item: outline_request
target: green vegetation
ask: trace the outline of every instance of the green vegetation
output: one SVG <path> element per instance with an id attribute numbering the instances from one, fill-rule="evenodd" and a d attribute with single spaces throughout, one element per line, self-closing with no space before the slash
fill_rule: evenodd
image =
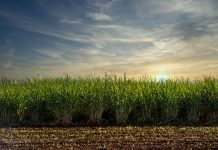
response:
<path id="1" fill-rule="evenodd" d="M 218 119 L 218 79 L 211 77 L 205 77 L 200 80 L 191 81 L 187 79 L 173 79 L 157 81 L 147 78 L 142 78 L 138 80 L 123 78 L 111 75 L 107 75 L 103 77 L 70 78 L 69 76 L 53 79 L 49 78 L 45 79 L 30 79 L 19 81 L 10 81 L 4 78 L 0 83 L 0 125 L 48 125 L 52 124 L 57 125 L 68 125 L 74 123 L 78 123 L 83 124 L 87 123 L 91 124 L 110 123 L 124 124 L 125 123 L 135 124 L 170 123 L 217 123 Z"/>

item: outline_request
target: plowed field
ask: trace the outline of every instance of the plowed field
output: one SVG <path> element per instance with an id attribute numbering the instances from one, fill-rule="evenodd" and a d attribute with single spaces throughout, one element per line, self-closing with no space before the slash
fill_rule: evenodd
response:
<path id="1" fill-rule="evenodd" d="M 131 126 L 121 127 L 115 127 L 85 127 L 51 128 L 0 128 L 0 149 L 4 150 L 5 149 L 60 149 L 153 149 L 151 148 L 158 149 L 164 148 L 167 149 L 189 149 L 194 148 L 209 149 L 218 149 L 218 127 L 176 127 L 172 126 L 156 127 L 135 127 Z"/>

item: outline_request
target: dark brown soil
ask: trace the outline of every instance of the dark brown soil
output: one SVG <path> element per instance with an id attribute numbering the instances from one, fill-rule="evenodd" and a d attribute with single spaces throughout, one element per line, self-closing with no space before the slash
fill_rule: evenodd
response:
<path id="1" fill-rule="evenodd" d="M 61 128 L 0 128 L 0 150 L 9 149 L 15 150 L 22 149 L 55 149 L 98 149 L 141 149 L 183 149 L 218 149 L 218 127 L 172 127 L 168 126 L 162 127 L 139 127 L 128 126 L 124 127 L 83 127 Z"/>

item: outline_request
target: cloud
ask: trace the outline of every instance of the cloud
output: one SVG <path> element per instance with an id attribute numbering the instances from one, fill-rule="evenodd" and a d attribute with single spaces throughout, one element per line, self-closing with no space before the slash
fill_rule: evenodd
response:
<path id="1" fill-rule="evenodd" d="M 34 49 L 32 50 L 42 55 L 56 59 L 61 58 L 64 53 L 65 52 L 59 51 L 61 50 L 49 49 Z"/>
<path id="2" fill-rule="evenodd" d="M 79 20 L 67 20 L 63 19 L 62 21 L 61 19 L 61 22 L 73 24 L 79 24 L 83 23 Z"/>
<path id="3" fill-rule="evenodd" d="M 107 21 L 112 20 L 111 16 L 101 13 L 87 13 L 87 17 L 89 17 L 94 20 L 99 21 Z"/>
<path id="4" fill-rule="evenodd" d="M 166 4 L 162 4 L 162 6 L 164 5 L 169 9 L 163 9 L 169 12 L 180 12 L 193 14 L 195 16 L 212 16 L 216 15 L 216 9 L 214 9 L 213 4 L 214 3 L 210 3 L 214 0 L 204 1 L 206 0 L 197 0 L 199 1 L 193 0 L 188 0 L 182 1 L 178 0 L 174 0 L 173 3 L 172 7 L 167 7 L 167 5 Z M 168 5 L 170 2 L 171 1 L 168 1 Z"/>
<path id="5" fill-rule="evenodd" d="M 158 15 L 165 15 L 170 14 L 168 15 L 174 16 L 178 14 L 182 15 L 186 14 L 190 16 L 191 17 L 200 17 L 204 16 L 209 17 L 215 16 L 217 15 L 216 10 L 217 2 L 213 0 L 207 0 L 209 1 L 201 0 L 182 0 L 184 1 L 178 0 L 167 0 L 163 1 L 155 0 L 148 1 L 140 0 L 134 3 L 137 8 L 137 11 L 141 18 L 142 16 L 143 18 L 143 13 L 146 13 L 157 16 Z"/>
<path id="6" fill-rule="evenodd" d="M 52 37 L 53 44 L 47 45 L 42 45 L 39 43 L 37 48 L 33 47 L 31 49 L 36 59 L 32 60 L 28 60 L 30 65 L 25 67 L 25 71 L 30 70 L 30 73 L 35 68 L 42 72 L 53 74 L 60 74 L 64 72 L 83 74 L 90 73 L 100 73 L 109 71 L 119 73 L 127 72 L 129 74 L 135 75 L 150 74 L 160 72 L 162 67 L 167 69 L 169 73 L 176 74 L 199 74 L 205 70 L 216 73 L 218 68 L 217 64 L 218 48 L 217 39 L 218 41 L 218 14 L 215 8 L 215 1 L 191 0 L 180 1 L 178 0 L 167 0 L 163 2 L 157 0 L 143 1 L 145 0 L 129 1 L 127 4 L 125 0 L 115 0 L 109 1 L 105 0 L 99 1 L 86 1 L 82 3 L 74 1 L 68 1 L 62 2 L 56 1 L 50 6 L 50 0 L 44 1 L 40 0 L 48 16 L 54 19 L 51 24 L 27 14 L 15 13 L 8 11 L 0 11 L 0 15 L 7 21 L 2 23 L 28 31 L 45 35 L 42 39 L 48 39 Z M 20 59 L 18 64 L 20 65 L 20 71 L 25 63 L 22 64 Z"/>
<path id="7" fill-rule="evenodd" d="M 5 45 L 0 49 L 0 55 L 1 53 L 0 58 L 1 61 L 0 61 L 2 65 L 0 66 L 4 69 L 2 70 L 6 69 L 9 69 L 13 67 L 13 61 L 14 53 L 15 51 L 13 47 L 10 39 L 6 39 L 5 41 Z"/>
<path id="8" fill-rule="evenodd" d="M 123 28 L 124 26 L 112 24 L 110 25 L 95 25 L 92 27 L 105 29 L 110 29 Z"/>
<path id="9" fill-rule="evenodd" d="M 51 27 L 45 24 L 30 17 L 23 15 L 13 13 L 9 12 L 0 12 L 0 16 L 2 16 L 10 22 L 4 23 L 4 24 L 18 28 L 25 30 L 50 36 L 55 37 L 66 40 L 73 41 L 81 42 L 85 42 L 87 41 L 87 37 L 82 35 L 79 35 L 72 33 L 67 32 L 63 30 L 58 30 L 57 28 L 53 27 Z"/>

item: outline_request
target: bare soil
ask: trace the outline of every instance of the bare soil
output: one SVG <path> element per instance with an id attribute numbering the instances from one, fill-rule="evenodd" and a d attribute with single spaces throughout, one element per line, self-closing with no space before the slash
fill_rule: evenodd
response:
<path id="1" fill-rule="evenodd" d="M 12 149 L 12 150 L 35 149 L 55 149 L 53 150 L 60 149 L 84 149 L 82 150 L 89 149 L 133 149 L 218 149 L 218 127 L 177 127 L 173 126 L 153 127 L 139 127 L 129 126 L 121 127 L 112 126 L 108 127 L 72 127 L 64 128 L 58 127 L 29 128 L 0 128 L 0 149 L 3 150 Z"/>

